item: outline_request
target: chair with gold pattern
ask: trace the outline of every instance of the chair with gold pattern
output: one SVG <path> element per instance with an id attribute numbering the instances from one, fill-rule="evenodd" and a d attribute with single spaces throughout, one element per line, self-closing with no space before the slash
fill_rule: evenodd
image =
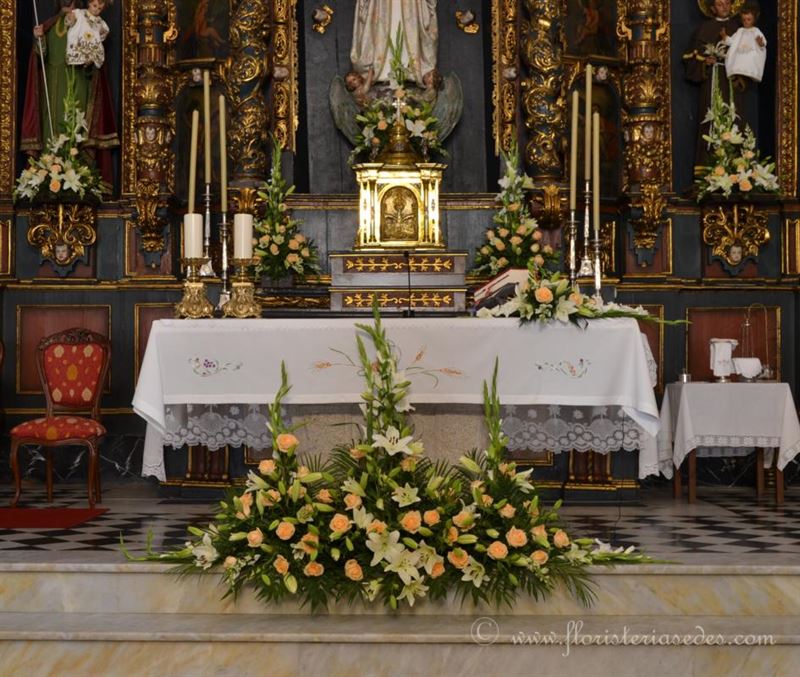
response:
<path id="1" fill-rule="evenodd" d="M 90 508 L 102 500 L 98 462 L 98 442 L 107 432 L 100 422 L 100 402 L 110 359 L 110 343 L 106 337 L 83 328 L 73 328 L 44 338 L 38 344 L 36 357 L 38 370 L 46 400 L 46 416 L 16 425 L 10 432 L 11 439 L 10 462 L 15 484 L 15 494 L 11 502 L 12 507 L 17 505 L 21 492 L 21 479 L 18 456 L 19 446 L 35 445 L 43 448 L 46 456 L 47 494 L 49 503 L 53 500 L 52 474 L 53 468 L 53 450 L 58 447 L 83 446 L 88 449 L 88 495 Z"/>

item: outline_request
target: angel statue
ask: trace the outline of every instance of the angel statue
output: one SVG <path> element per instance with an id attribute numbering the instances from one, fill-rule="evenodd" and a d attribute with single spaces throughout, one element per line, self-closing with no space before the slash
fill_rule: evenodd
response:
<path id="1" fill-rule="evenodd" d="M 330 105 L 336 125 L 358 150 L 365 143 L 369 147 L 369 138 L 365 139 L 365 127 L 359 124 L 358 116 L 370 118 L 369 111 L 391 110 L 392 100 L 399 92 L 405 100 L 406 124 L 413 135 L 432 140 L 433 127 L 420 120 L 408 119 L 416 112 L 418 118 L 435 119 L 436 146 L 450 134 L 461 116 L 463 105 L 463 94 L 460 81 L 454 72 L 443 78 L 437 68 L 438 26 L 436 11 L 437 0 L 358 0 L 355 12 L 351 53 L 352 68 L 345 77 L 335 76 L 330 89 Z M 373 141 L 373 156 L 381 144 Z M 366 131 L 370 133 L 372 125 L 367 124 Z"/>

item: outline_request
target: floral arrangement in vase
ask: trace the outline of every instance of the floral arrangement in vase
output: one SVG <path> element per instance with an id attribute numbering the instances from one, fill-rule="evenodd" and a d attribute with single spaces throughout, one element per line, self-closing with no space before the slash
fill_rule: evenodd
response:
<path id="1" fill-rule="evenodd" d="M 102 196 L 102 181 L 96 168 L 89 164 L 79 148 L 85 140 L 88 128 L 84 113 L 78 105 L 75 94 L 74 73 L 68 68 L 67 87 L 64 102 L 65 110 L 61 133 L 48 139 L 44 151 L 37 157 L 29 157 L 28 163 L 19 176 L 13 194 L 15 200 L 23 199 L 28 201 L 55 202 L 88 200 L 99 201 Z"/>
<path id="2" fill-rule="evenodd" d="M 533 180 L 520 170 L 520 161 L 518 148 L 515 143 L 508 152 L 502 155 L 505 172 L 499 183 L 501 190 L 496 197 L 500 209 L 493 216 L 494 227 L 486 231 L 484 244 L 478 248 L 473 273 L 494 276 L 509 268 L 526 268 L 531 264 L 536 268 L 543 268 L 558 261 L 558 255 L 550 245 L 542 243 L 543 233 L 536 221 L 530 214 L 524 192 L 533 188 Z"/>
<path id="3" fill-rule="evenodd" d="M 648 561 L 641 553 L 570 535 L 558 519 L 559 502 L 547 509 L 540 501 L 528 470 L 521 471 L 507 457 L 507 439 L 501 431 L 500 406 L 496 390 L 497 364 L 491 385 L 483 385 L 489 442 L 485 451 L 463 455 L 457 465 L 428 459 L 408 420 L 410 388 L 375 308 L 374 325 L 358 325 L 372 340 L 372 351 L 357 337 L 364 384 L 362 438 L 334 450 L 329 461 L 298 458 L 298 439 L 281 418 L 281 400 L 289 391 L 287 375 L 282 368 L 282 384 L 268 412 L 274 457 L 260 461 L 257 471 L 250 471 L 245 487 L 222 502 L 214 521 L 205 528 L 190 527 L 193 539 L 177 552 L 158 554 L 149 549 L 144 559 L 178 562 L 182 572 L 218 570 L 232 595 L 249 585 L 266 604 L 294 597 L 314 609 L 336 601 L 379 603 L 395 608 L 404 603 L 413 606 L 420 598 L 441 599 L 448 595 L 510 606 L 520 593 L 542 598 L 562 584 L 584 603 L 591 603 L 593 592 L 586 569 L 589 565 Z"/>
<path id="4" fill-rule="evenodd" d="M 286 201 L 287 197 L 294 192 L 294 186 L 288 186 L 282 175 L 280 160 L 281 151 L 279 143 L 273 138 L 272 163 L 269 179 L 257 193 L 263 204 L 261 216 L 254 222 L 254 257 L 257 261 L 255 266 L 257 273 L 273 281 L 280 280 L 293 273 L 301 278 L 319 273 L 318 250 L 314 243 L 299 230 L 300 222 L 291 217 Z"/>
<path id="5" fill-rule="evenodd" d="M 745 195 L 756 193 L 777 193 L 779 189 L 778 179 L 775 173 L 775 163 L 768 158 L 761 158 L 757 148 L 755 135 L 748 125 L 742 131 L 737 122 L 738 117 L 731 92 L 730 102 L 726 102 L 722 96 L 715 68 L 713 74 L 711 104 L 702 124 L 710 123 L 709 133 L 702 136 L 708 145 L 711 164 L 705 168 L 705 174 L 696 180 L 699 200 L 708 195 L 719 194 L 729 197 L 734 194 Z"/>

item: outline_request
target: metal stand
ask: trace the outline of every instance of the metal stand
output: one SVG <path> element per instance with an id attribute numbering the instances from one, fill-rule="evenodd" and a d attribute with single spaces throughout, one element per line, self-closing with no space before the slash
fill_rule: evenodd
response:
<path id="1" fill-rule="evenodd" d="M 228 251 L 229 225 L 227 219 L 227 212 L 223 212 L 221 216 L 220 229 L 221 257 L 221 270 L 220 277 L 222 282 L 222 286 L 220 300 L 220 308 L 224 305 L 230 297 L 228 282 L 229 278 L 228 273 L 229 264 L 228 259 Z"/>
<path id="2" fill-rule="evenodd" d="M 207 298 L 205 288 L 205 283 L 200 279 L 199 272 L 208 262 L 208 258 L 203 257 L 199 258 L 182 258 L 181 262 L 186 267 L 187 275 L 184 285 L 183 299 L 175 306 L 175 317 L 195 319 L 213 316 L 214 307 Z"/>
<path id="3" fill-rule="evenodd" d="M 230 299 L 223 308 L 224 317 L 242 318 L 261 317 L 261 305 L 255 297 L 254 283 L 249 279 L 248 268 L 252 263 L 252 259 L 237 259 L 232 260 L 237 271 L 233 279 Z"/>
<path id="4" fill-rule="evenodd" d="M 202 265 L 198 273 L 202 277 L 207 277 L 215 275 L 211 261 L 210 249 L 211 227 L 211 184 L 206 182 L 204 194 L 204 242 L 203 255 L 206 260 Z"/>
<path id="5" fill-rule="evenodd" d="M 591 198 L 592 197 L 590 180 L 585 180 L 585 187 L 584 220 L 583 237 L 584 247 L 578 276 L 583 277 L 591 276 L 594 272 L 590 255 L 590 216 Z"/>
<path id="6" fill-rule="evenodd" d="M 601 276 L 602 272 L 601 259 L 601 240 L 598 232 L 596 232 L 596 237 L 592 240 L 594 253 L 594 260 L 593 264 L 594 272 L 594 287 L 595 291 L 594 296 L 598 302 L 602 303 L 601 288 Z"/>
<path id="7" fill-rule="evenodd" d="M 576 211 L 572 208 L 570 212 L 568 236 L 569 238 L 569 252 L 568 257 L 570 286 L 574 288 L 577 284 L 577 250 L 576 246 L 577 230 Z"/>

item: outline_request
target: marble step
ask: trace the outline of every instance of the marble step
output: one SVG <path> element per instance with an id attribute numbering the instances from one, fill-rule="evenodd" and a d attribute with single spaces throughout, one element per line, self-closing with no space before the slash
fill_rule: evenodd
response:
<path id="1" fill-rule="evenodd" d="M 592 674 L 637 675 L 790 675 L 800 659 L 800 616 L 767 616 L 743 619 L 713 616 L 635 616 L 577 617 L 536 615 L 381 617 L 244 614 L 196 614 L 32 613 L 0 611 L 0 658 L 3 674 L 203 675 L 208 674 L 301 675 L 482 675 L 583 675 Z"/>
<path id="2" fill-rule="evenodd" d="M 561 589 L 543 603 L 521 596 L 512 610 L 501 609 L 498 613 L 520 616 L 533 615 L 573 616 L 582 618 L 626 615 L 757 617 L 800 615 L 800 567 L 790 565 L 768 566 L 692 565 L 653 564 L 597 569 L 593 573 L 597 597 L 593 607 L 584 608 Z M 265 607 L 251 594 L 241 594 L 238 600 L 222 599 L 225 590 L 217 574 L 177 577 L 171 565 L 156 563 L 7 563 L 0 563 L 0 612 L 81 613 L 202 614 L 265 614 Z M 454 599 L 440 603 L 422 603 L 400 614 L 417 617 L 493 614 L 496 610 L 490 607 L 474 607 Z M 386 615 L 381 609 L 360 606 L 333 605 L 327 613 L 333 616 Z M 288 602 L 271 608 L 272 613 L 305 615 L 308 611 Z"/>

